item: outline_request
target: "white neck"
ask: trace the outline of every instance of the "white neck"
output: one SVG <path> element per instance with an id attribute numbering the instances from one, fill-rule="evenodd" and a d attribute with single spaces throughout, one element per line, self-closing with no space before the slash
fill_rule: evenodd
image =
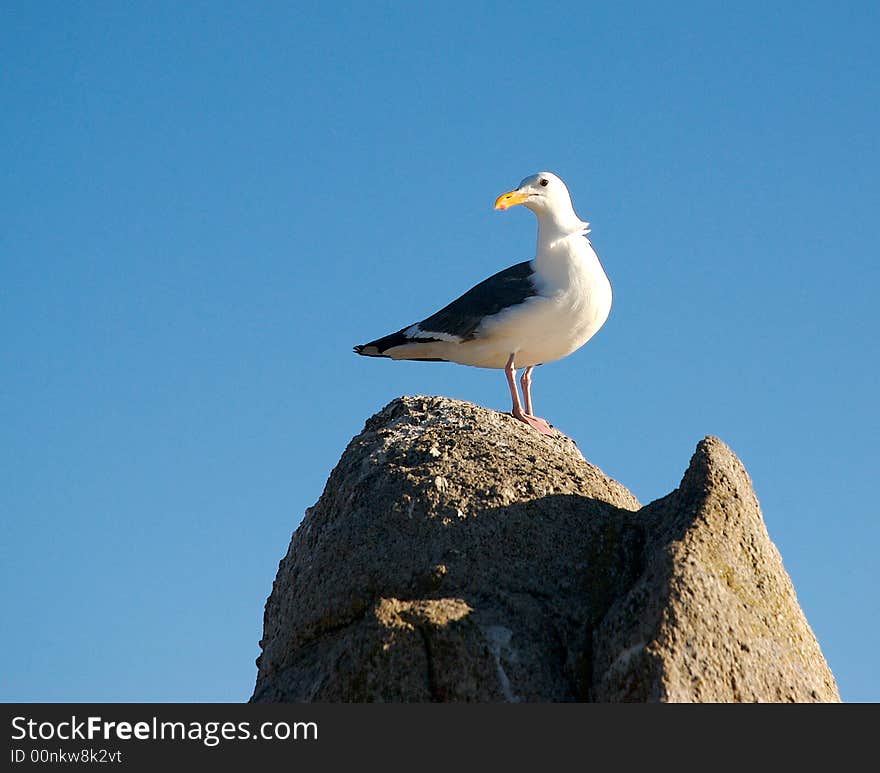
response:
<path id="1" fill-rule="evenodd" d="M 567 212 L 560 213 L 556 212 L 542 212 L 538 217 L 537 254 L 541 254 L 547 247 L 551 249 L 562 240 L 573 235 L 586 235 L 589 231 L 589 223 L 580 220 L 570 208 Z"/>

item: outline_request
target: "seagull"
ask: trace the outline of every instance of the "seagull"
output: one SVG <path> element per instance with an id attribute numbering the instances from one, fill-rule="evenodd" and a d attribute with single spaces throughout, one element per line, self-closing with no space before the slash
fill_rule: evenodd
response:
<path id="1" fill-rule="evenodd" d="M 494 208 L 503 211 L 520 204 L 531 210 L 538 219 L 537 247 L 534 259 L 511 266 L 486 279 L 431 316 L 371 342 L 353 347 L 355 354 L 399 360 L 444 361 L 485 368 L 504 369 L 511 396 L 513 417 L 543 434 L 554 434 L 549 422 L 535 415 L 531 392 L 533 370 L 537 366 L 563 358 L 583 346 L 605 323 L 612 305 L 612 288 L 589 238 L 589 225 L 575 214 L 568 188 L 561 178 L 547 171 L 525 178 L 518 187 L 497 197 Z M 517 390 L 516 377 L 519 368 L 524 368 L 521 379 L 522 401 Z"/>

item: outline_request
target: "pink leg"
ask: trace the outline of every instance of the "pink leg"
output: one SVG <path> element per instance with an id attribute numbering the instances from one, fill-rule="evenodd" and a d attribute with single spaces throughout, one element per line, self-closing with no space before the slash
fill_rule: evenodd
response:
<path id="1" fill-rule="evenodd" d="M 531 387 L 533 366 L 529 366 L 524 370 L 521 378 L 521 382 L 525 412 L 530 415 L 534 415 L 533 406 L 531 396 Z"/>
<path id="2" fill-rule="evenodd" d="M 517 419 L 527 424 L 542 434 L 550 435 L 554 434 L 549 424 L 543 419 L 531 415 L 528 411 L 524 411 L 516 386 L 516 370 L 514 364 L 514 354 L 511 354 L 506 366 L 505 371 L 512 399 L 512 415 Z M 525 384 L 530 384 L 530 374 L 531 368 L 527 368 L 523 376 L 524 382 L 524 393 L 529 405 L 531 400 L 530 391 L 526 389 Z"/>

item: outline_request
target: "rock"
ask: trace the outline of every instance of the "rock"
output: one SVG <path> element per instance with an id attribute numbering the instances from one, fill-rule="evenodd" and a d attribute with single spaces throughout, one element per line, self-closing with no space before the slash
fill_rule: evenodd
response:
<path id="1" fill-rule="evenodd" d="M 638 582 L 614 603 L 594 633 L 594 649 L 592 699 L 600 701 L 738 702 L 747 701 L 797 702 L 840 701 L 836 683 L 805 618 L 779 554 L 768 535 L 749 476 L 736 456 L 719 438 L 709 437 L 700 442 L 678 489 L 641 510 L 647 526 L 645 561 Z"/>
<path id="2" fill-rule="evenodd" d="M 370 419 L 346 449 L 317 504 L 307 511 L 280 566 L 266 609 L 254 701 L 837 701 L 837 688 L 767 532 L 749 478 L 738 458 L 718 439 L 702 440 L 677 491 L 643 508 L 625 488 L 585 460 L 569 437 L 542 436 L 507 415 L 437 396 L 396 399 Z"/>

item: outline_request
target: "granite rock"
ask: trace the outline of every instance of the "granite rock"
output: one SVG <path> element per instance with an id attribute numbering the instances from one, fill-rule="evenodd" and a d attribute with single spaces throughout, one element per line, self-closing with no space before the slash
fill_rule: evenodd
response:
<path id="1" fill-rule="evenodd" d="M 561 434 L 542 436 L 507 415 L 441 397 L 406 397 L 395 400 L 370 419 L 347 447 L 319 499 L 296 529 L 266 605 L 254 702 L 569 701 L 838 701 L 837 688 L 766 528 L 747 473 L 734 453 L 716 437 L 702 440 L 677 491 L 642 508 L 632 493 L 584 459 L 573 441 Z"/>

